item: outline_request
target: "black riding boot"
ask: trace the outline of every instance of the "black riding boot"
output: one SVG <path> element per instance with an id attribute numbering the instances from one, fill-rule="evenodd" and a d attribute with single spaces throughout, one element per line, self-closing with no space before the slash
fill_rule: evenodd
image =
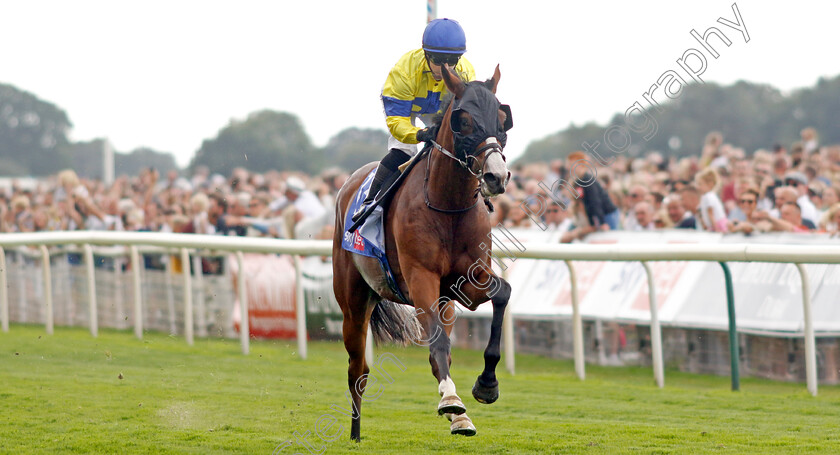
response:
<path id="1" fill-rule="evenodd" d="M 362 202 L 362 207 L 366 207 L 375 200 L 381 189 L 390 187 L 400 175 L 399 166 L 408 161 L 409 157 L 405 153 L 398 149 L 391 149 L 388 154 L 382 160 L 377 169 L 366 199 Z M 352 221 L 357 221 L 365 210 L 360 210 L 352 216 Z"/>

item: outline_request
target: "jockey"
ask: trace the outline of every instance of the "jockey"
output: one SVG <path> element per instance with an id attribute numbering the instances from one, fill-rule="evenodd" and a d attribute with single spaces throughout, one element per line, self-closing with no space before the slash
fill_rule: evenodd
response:
<path id="1" fill-rule="evenodd" d="M 431 128 L 433 116 L 440 110 L 442 96 L 447 92 L 440 69 L 445 64 L 466 82 L 476 79 L 474 68 L 462 55 L 466 50 L 465 32 L 457 21 L 450 19 L 435 19 L 426 26 L 422 40 L 422 47 L 404 54 L 389 73 L 384 85 L 381 96 L 390 136 L 388 141 L 389 153 L 381 160 L 362 208 L 373 201 L 381 188 L 389 188 L 399 175 L 399 167 L 418 152 L 416 143 L 435 140 L 435 131 Z M 418 117 L 423 121 L 425 128 L 414 126 Z M 352 218 L 356 222 L 363 210 L 359 210 Z"/>

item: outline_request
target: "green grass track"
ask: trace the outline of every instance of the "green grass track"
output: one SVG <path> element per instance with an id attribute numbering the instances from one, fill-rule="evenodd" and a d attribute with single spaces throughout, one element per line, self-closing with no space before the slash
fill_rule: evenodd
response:
<path id="1" fill-rule="evenodd" d="M 308 361 L 300 360 L 291 341 L 252 341 L 250 356 L 241 355 L 238 340 L 197 339 L 194 346 L 187 346 L 183 339 L 149 332 L 139 341 L 129 332 L 102 330 L 96 339 L 83 329 L 59 328 L 50 337 L 39 326 L 13 325 L 8 333 L 0 333 L 0 453 L 5 454 L 176 454 L 371 453 L 499 454 L 516 453 L 840 453 L 840 387 L 821 386 L 818 397 L 810 396 L 803 385 L 744 378 L 739 392 L 731 392 L 729 378 L 666 371 L 666 388 L 656 388 L 650 368 L 588 366 L 586 381 L 576 379 L 572 362 L 525 355 L 518 356 L 515 377 L 499 368 L 501 398 L 493 406 L 476 403 L 469 392 L 484 361 L 480 352 L 453 351 L 453 378 L 479 433 L 471 438 L 450 435 L 447 419 L 436 416 L 437 385 L 431 375 L 427 349 L 386 346 L 377 349 L 377 356 L 389 352 L 405 366 L 404 372 L 388 361 L 381 364 L 393 382 L 378 373 L 377 398 L 363 404 L 362 442 L 349 442 L 349 419 L 339 411 L 348 407 L 345 397 L 347 356 L 340 342 L 311 342 Z M 275 451 L 286 440 L 292 445 Z M 305 437 L 309 448 L 294 436 Z"/>

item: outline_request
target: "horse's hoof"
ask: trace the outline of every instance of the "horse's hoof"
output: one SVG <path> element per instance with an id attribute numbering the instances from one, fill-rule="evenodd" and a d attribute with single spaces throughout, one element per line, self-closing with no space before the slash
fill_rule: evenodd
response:
<path id="1" fill-rule="evenodd" d="M 443 397 L 440 402 L 438 409 L 438 414 L 442 415 L 446 413 L 456 414 L 457 415 L 464 414 L 466 410 L 465 406 L 457 395 L 451 395 L 453 396 Z"/>
<path id="2" fill-rule="evenodd" d="M 451 434 L 455 434 L 467 436 L 472 436 L 476 434 L 476 429 L 471 420 L 466 414 L 461 414 L 453 418 L 450 429 L 451 429 Z"/>
<path id="3" fill-rule="evenodd" d="M 499 397 L 499 393 L 498 382 L 491 387 L 484 386 L 480 383 L 480 379 L 478 379 L 475 384 L 472 390 L 472 394 L 477 401 L 484 404 L 491 404 L 495 402 Z"/>

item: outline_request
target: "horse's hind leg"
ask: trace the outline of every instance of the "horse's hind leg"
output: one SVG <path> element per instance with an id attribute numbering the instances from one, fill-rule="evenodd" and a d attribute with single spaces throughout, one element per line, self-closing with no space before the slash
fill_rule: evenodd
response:
<path id="1" fill-rule="evenodd" d="M 366 387 L 366 379 L 369 372 L 369 367 L 366 362 L 365 353 L 367 330 L 373 306 L 363 303 L 358 305 L 359 311 L 349 317 L 344 314 L 343 330 L 344 344 L 349 356 L 348 379 L 348 386 L 353 405 L 351 423 L 351 440 L 360 441 L 360 421 L 362 396 Z"/>
<path id="2" fill-rule="evenodd" d="M 366 340 L 369 323 L 374 304 L 371 298 L 372 292 L 355 267 L 348 253 L 341 251 L 334 255 L 334 271 L 338 271 L 345 276 L 338 280 L 334 281 L 334 291 L 343 313 L 343 336 L 345 347 L 349 356 L 348 379 L 348 386 L 351 399 L 351 440 L 360 441 L 360 424 L 362 395 L 366 386 L 366 379 L 369 372 L 369 367 L 366 363 L 365 354 Z"/>
<path id="3" fill-rule="evenodd" d="M 500 358 L 500 352 L 501 334 L 505 310 L 510 296 L 511 287 L 505 280 L 498 278 L 501 283 L 501 286 L 491 299 L 493 310 L 490 337 L 484 353 L 485 365 L 483 372 L 479 376 L 472 390 L 473 395 L 476 400 L 482 403 L 489 404 L 495 402 L 499 396 L 498 382 L 496 378 L 495 370 Z"/>

